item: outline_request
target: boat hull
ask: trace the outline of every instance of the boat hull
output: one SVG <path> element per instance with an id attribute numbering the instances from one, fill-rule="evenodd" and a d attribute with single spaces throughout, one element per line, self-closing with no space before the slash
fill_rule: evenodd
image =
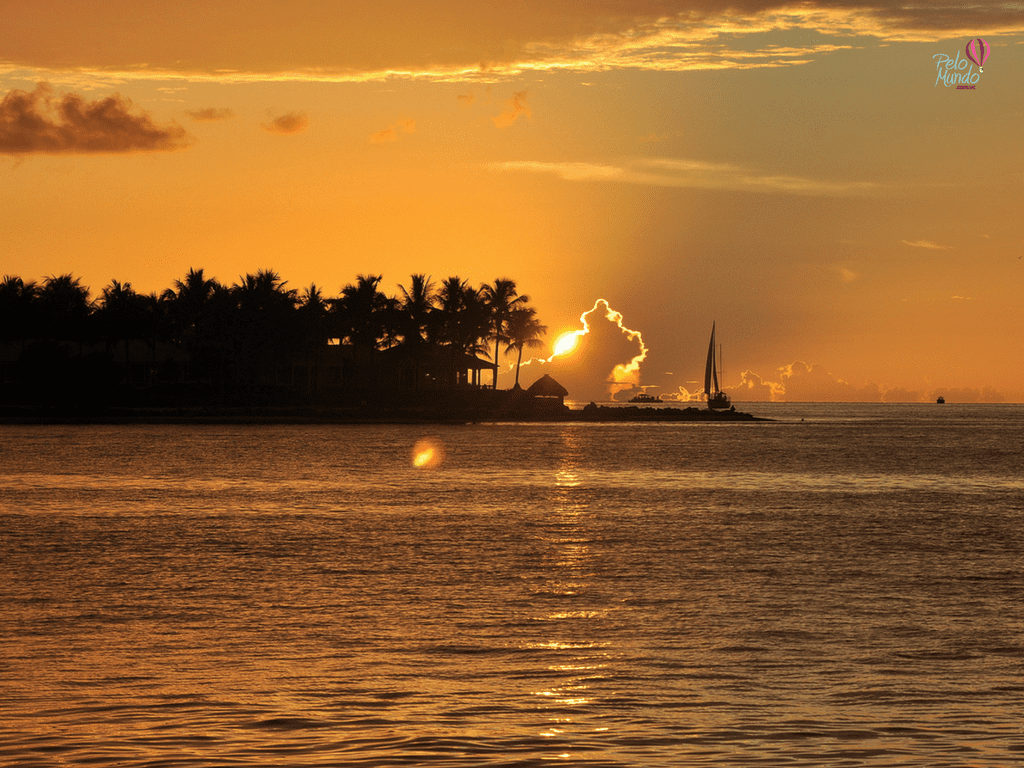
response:
<path id="1" fill-rule="evenodd" d="M 723 410 L 731 407 L 731 403 L 727 395 L 720 392 L 711 396 L 708 401 L 708 408 L 714 410 Z"/>

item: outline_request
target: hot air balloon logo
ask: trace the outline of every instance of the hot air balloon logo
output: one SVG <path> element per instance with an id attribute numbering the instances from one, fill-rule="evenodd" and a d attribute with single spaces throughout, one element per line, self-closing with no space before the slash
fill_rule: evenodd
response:
<path id="1" fill-rule="evenodd" d="M 990 54 L 990 46 L 985 39 L 977 38 L 967 43 L 965 50 L 967 57 L 979 67 L 979 72 L 983 72 L 983 66 Z"/>

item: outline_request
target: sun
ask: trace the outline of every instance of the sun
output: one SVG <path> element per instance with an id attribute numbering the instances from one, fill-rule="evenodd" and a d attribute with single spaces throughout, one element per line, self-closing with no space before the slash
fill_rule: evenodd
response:
<path id="1" fill-rule="evenodd" d="M 579 332 L 568 332 L 558 337 L 553 346 L 553 356 L 558 356 L 567 354 L 571 352 L 576 348 L 580 336 Z"/>

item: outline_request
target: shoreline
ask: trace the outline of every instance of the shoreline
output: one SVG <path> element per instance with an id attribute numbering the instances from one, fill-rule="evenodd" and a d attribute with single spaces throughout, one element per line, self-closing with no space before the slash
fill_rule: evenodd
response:
<path id="1" fill-rule="evenodd" d="M 602 406 L 591 404 L 582 409 L 572 410 L 567 407 L 526 409 L 452 408 L 424 409 L 339 407 L 335 408 L 297 407 L 267 408 L 161 408 L 153 407 L 89 409 L 43 407 L 0 407 L 0 425 L 121 425 L 144 424 L 225 425 L 328 424 L 462 424 L 485 423 L 582 423 L 719 422 L 751 422 L 772 420 L 733 410 L 717 411 L 697 407 L 676 408 L 672 407 Z"/>

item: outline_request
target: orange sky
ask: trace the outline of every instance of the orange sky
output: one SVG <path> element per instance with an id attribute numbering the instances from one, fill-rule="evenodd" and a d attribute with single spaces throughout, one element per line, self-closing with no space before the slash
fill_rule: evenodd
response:
<path id="1" fill-rule="evenodd" d="M 333 295 L 360 273 L 382 274 L 389 293 L 416 271 L 483 282 L 508 275 L 532 298 L 552 342 L 603 297 L 647 347 L 638 382 L 658 393 L 695 392 L 713 319 L 724 348 L 725 382 L 737 399 L 925 399 L 942 390 L 954 399 L 1024 400 L 1024 230 L 1024 97 L 1024 7 L 990 2 L 966 12 L 953 3 L 845 2 L 787 4 L 664 0 L 376 2 L 11 2 L 0 0 L 0 199 L 4 212 L 0 272 L 32 279 L 72 271 L 97 294 L 114 278 L 147 292 L 167 287 L 193 266 L 230 283 L 246 272 L 273 267 L 295 288 L 315 282 Z M 986 38 L 992 52 L 972 90 L 936 84 L 938 55 L 963 60 L 969 39 Z"/>

